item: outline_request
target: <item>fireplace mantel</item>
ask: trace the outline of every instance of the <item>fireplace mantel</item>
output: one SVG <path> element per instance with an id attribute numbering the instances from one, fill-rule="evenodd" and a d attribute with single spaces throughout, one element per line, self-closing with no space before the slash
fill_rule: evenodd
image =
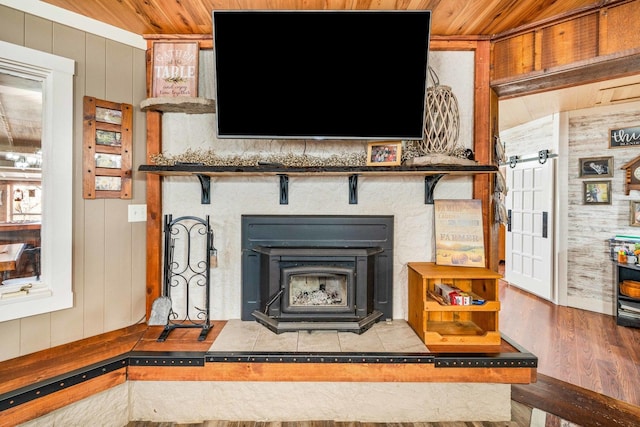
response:
<path id="1" fill-rule="evenodd" d="M 280 180 L 280 204 L 288 204 L 288 176 L 311 176 L 315 177 L 330 176 L 347 176 L 349 180 L 349 204 L 357 204 L 357 184 L 359 176 L 373 177 L 408 176 L 423 176 L 425 180 L 425 204 L 433 204 L 433 193 L 436 185 L 441 178 L 447 175 L 468 176 L 479 174 L 494 174 L 498 172 L 498 165 L 433 165 L 411 166 L 358 166 L 354 167 L 334 166 L 310 167 L 290 167 L 274 164 L 251 166 L 209 166 L 201 164 L 187 163 L 183 163 L 170 166 L 145 164 L 139 166 L 139 171 L 164 176 L 194 176 L 199 179 L 201 186 L 201 204 L 210 204 L 210 177 L 248 176 L 265 176 L 269 177 L 278 176 Z"/>

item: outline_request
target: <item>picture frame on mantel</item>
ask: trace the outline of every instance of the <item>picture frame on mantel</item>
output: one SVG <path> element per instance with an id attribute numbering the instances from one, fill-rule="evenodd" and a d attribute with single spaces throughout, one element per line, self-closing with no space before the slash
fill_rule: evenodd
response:
<path id="1" fill-rule="evenodd" d="M 402 148 L 402 141 L 380 141 L 378 142 L 369 142 L 367 150 L 367 166 L 397 166 L 401 164 Z"/>
<path id="2" fill-rule="evenodd" d="M 164 41 L 157 41 L 153 43 L 152 54 L 152 97 L 156 98 L 173 97 L 198 97 L 199 42 L 177 41 L 166 42 Z"/>
<path id="3" fill-rule="evenodd" d="M 603 181 L 583 181 L 583 204 L 588 205 L 611 205 L 611 180 L 605 180 Z"/>

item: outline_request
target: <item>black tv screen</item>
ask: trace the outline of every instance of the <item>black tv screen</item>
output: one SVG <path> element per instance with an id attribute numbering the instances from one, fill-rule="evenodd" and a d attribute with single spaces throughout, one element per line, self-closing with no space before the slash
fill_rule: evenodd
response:
<path id="1" fill-rule="evenodd" d="M 213 35 L 216 87 L 217 136 L 221 138 L 350 139 L 376 140 L 397 139 L 421 139 L 423 134 L 424 110 L 431 15 L 430 11 L 244 11 L 213 11 Z"/>

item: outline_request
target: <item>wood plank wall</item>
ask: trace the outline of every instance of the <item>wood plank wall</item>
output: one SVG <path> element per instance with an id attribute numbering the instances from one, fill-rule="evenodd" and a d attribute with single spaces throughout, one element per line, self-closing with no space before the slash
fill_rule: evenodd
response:
<path id="1" fill-rule="evenodd" d="M 637 39 L 637 32 L 631 23 L 640 21 L 640 0 L 617 1 L 594 10 L 560 20 L 532 26 L 497 36 L 493 41 L 492 50 L 492 85 L 500 96 L 513 96 L 544 89 L 555 79 L 558 85 L 568 85 L 591 82 L 608 78 L 619 77 L 639 72 L 638 57 L 640 50 Z M 606 61 L 626 59 L 625 66 L 607 66 Z M 536 77 L 545 77 L 545 82 L 537 82 Z M 510 87 L 509 82 L 521 82 L 516 86 Z"/>
<path id="2" fill-rule="evenodd" d="M 145 77 L 146 70 L 145 51 L 128 46 L 4 6 L 0 6 L 0 40 L 73 59 L 76 63 L 76 74 L 74 78 L 74 120 L 73 157 L 73 188 L 56 188 L 51 191 L 73 191 L 73 279 L 74 305 L 71 309 L 0 323 L 0 360 L 5 360 L 131 325 L 143 319 L 145 306 L 145 222 L 128 223 L 128 204 L 143 204 L 147 201 L 144 177 L 134 172 L 133 181 L 133 200 L 110 199 L 84 200 L 82 194 L 82 98 L 86 95 L 110 101 L 129 103 L 137 107 L 146 96 Z M 145 116 L 138 108 L 134 108 L 133 169 L 145 162 L 146 149 Z"/>

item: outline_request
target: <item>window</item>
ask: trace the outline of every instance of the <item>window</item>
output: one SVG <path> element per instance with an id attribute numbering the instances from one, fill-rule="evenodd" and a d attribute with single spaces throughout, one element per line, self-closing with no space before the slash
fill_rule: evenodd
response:
<path id="1" fill-rule="evenodd" d="M 17 229 L 40 223 L 38 262 L 41 282 L 32 292 L 14 294 L 9 297 L 0 294 L 0 322 L 71 307 L 73 302 L 71 277 L 72 253 L 72 168 L 68 167 L 72 163 L 73 129 L 73 85 L 74 61 L 50 54 L 0 41 L 0 83 L 13 87 L 17 91 L 28 91 L 41 100 L 41 110 L 34 108 L 19 113 L 24 119 L 22 125 L 41 128 L 39 145 L 35 141 L 27 141 L 26 133 L 18 139 L 12 136 L 19 134 L 20 121 L 13 121 L 13 130 L 5 140 L 0 140 L 0 157 L 4 163 L 0 166 L 0 201 L 5 206 L 0 206 L 0 223 L 8 224 Z M 5 104 L 0 120 L 0 127 L 8 125 L 11 112 L 7 112 Z M 38 243 L 31 242 L 28 246 L 35 247 Z"/>

